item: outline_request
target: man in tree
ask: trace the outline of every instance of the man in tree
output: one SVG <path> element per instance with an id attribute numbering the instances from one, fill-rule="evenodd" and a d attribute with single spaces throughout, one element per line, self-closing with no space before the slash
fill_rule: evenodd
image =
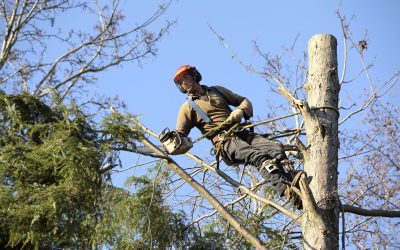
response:
<path id="1" fill-rule="evenodd" d="M 240 123 L 243 118 L 248 119 L 253 116 L 253 110 L 251 102 L 246 98 L 236 94 L 226 88 L 219 86 L 214 86 L 210 87 L 200 84 L 202 77 L 198 70 L 194 67 L 189 65 L 184 65 L 178 68 L 174 76 L 174 81 L 179 90 L 183 93 L 187 94 L 188 101 L 183 104 L 179 110 L 176 127 L 176 131 L 184 136 L 188 136 L 193 127 L 197 127 L 203 135 L 212 141 L 215 153 L 222 158 L 227 165 L 246 164 L 252 165 L 256 167 L 262 176 L 275 190 L 280 197 L 285 196 L 293 201 L 298 210 L 302 208 L 301 200 L 290 190 L 293 180 L 293 174 L 287 166 L 288 162 L 284 151 L 282 145 L 277 142 L 271 141 L 261 135 L 245 130 L 236 130 L 232 129 Z M 230 106 L 237 107 L 232 111 Z"/>

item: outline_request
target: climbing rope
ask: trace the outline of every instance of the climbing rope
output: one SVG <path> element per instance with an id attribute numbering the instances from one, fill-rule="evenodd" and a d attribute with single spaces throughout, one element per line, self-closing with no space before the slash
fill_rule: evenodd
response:
<path id="1" fill-rule="evenodd" d="M 259 122 L 257 123 L 250 124 L 242 127 L 243 130 L 246 129 L 255 127 L 261 125 L 273 122 L 279 120 L 287 118 L 301 114 L 300 112 L 295 112 L 297 113 L 290 114 L 276 118 Z M 309 109 L 312 110 L 329 109 L 330 109 L 336 112 L 338 115 L 339 117 L 339 113 L 338 109 L 332 106 L 323 106 L 321 107 L 313 107 Z"/>
<path id="2" fill-rule="evenodd" d="M 237 133 L 242 131 L 246 129 L 250 129 L 255 127 L 258 126 L 274 122 L 280 120 L 284 119 L 301 114 L 300 112 L 295 112 L 297 113 L 294 113 L 279 117 L 271 119 L 266 120 L 256 123 L 245 122 L 240 124 L 236 124 L 229 129 L 229 131 Z M 225 121 L 217 127 L 204 134 L 198 138 L 193 141 L 193 145 L 194 144 L 207 137 L 211 137 L 215 136 L 225 129 L 229 125 Z M 304 130 L 301 129 L 291 129 L 293 130 L 274 131 L 273 135 L 274 134 L 277 133 L 281 133 L 282 134 L 269 139 L 276 139 L 276 138 L 288 136 L 298 134 L 302 131 Z M 335 111 L 338 115 L 339 117 L 339 110 L 336 108 L 332 106 L 324 106 L 320 107 L 314 107 L 310 108 L 310 110 L 314 110 L 329 109 Z M 233 131 L 232 128 L 236 128 Z M 286 133 L 288 134 L 283 134 Z"/>

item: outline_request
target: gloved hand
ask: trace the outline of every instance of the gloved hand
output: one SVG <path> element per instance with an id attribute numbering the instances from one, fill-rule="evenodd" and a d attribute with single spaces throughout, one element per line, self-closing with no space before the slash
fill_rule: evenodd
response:
<path id="1" fill-rule="evenodd" d="M 233 124 L 240 123 L 241 120 L 244 116 L 244 111 L 241 109 L 235 109 L 235 110 L 231 112 L 229 117 L 226 119 L 225 123 L 229 124 Z"/>

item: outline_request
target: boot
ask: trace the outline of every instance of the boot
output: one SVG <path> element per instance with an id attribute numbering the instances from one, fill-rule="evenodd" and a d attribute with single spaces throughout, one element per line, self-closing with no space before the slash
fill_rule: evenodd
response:
<path id="1" fill-rule="evenodd" d="M 285 197 L 294 204 L 294 206 L 299 210 L 303 209 L 302 202 L 300 198 L 291 188 L 292 185 L 299 188 L 298 183 L 299 178 L 295 178 L 296 180 L 294 181 L 294 172 L 289 167 L 285 166 L 288 163 L 284 161 L 286 160 L 278 162 L 274 159 L 270 160 L 267 160 L 262 163 L 259 170 L 262 177 L 271 185 L 272 185 L 276 192 L 279 197 Z"/>
<path id="2" fill-rule="evenodd" d="M 295 206 L 297 210 L 302 210 L 303 208 L 302 201 L 300 197 L 288 186 L 287 186 L 284 192 L 284 195 L 286 198 L 288 200 Z"/>
<path id="3" fill-rule="evenodd" d="M 286 187 L 285 192 L 284 192 L 287 199 L 292 202 L 292 203 L 298 210 L 302 210 L 303 208 L 302 201 L 300 197 L 298 195 L 292 188 L 293 187 L 300 189 L 299 183 L 301 175 L 306 173 L 305 172 L 301 170 L 299 171 L 294 171 L 292 172 L 294 176 L 293 179 L 293 180 L 290 186 Z M 310 178 L 307 177 L 307 181 L 310 182 Z"/>
<path id="4" fill-rule="evenodd" d="M 260 169 L 259 167 L 259 171 L 264 180 L 274 188 L 279 197 L 283 197 L 284 196 L 284 192 L 287 186 L 290 186 L 293 179 L 292 175 L 290 173 L 286 173 L 281 166 L 277 162 L 275 159 L 270 159 L 272 160 L 267 160 L 262 163 Z"/>

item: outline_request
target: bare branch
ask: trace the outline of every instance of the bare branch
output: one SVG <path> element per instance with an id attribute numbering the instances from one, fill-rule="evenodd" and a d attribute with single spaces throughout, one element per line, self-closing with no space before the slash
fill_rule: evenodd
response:
<path id="1" fill-rule="evenodd" d="M 338 9 L 336 12 L 336 13 L 340 20 L 343 34 L 343 43 L 344 47 L 343 50 L 344 54 L 343 63 L 343 68 L 341 77 L 339 83 L 341 86 L 344 81 L 345 77 L 345 74 L 347 70 L 347 57 L 348 53 L 347 48 L 347 38 L 348 26 L 345 22 L 345 21 L 344 17 L 342 17 Z"/>
<path id="2" fill-rule="evenodd" d="M 204 197 L 215 209 L 219 211 L 222 217 L 226 219 L 229 224 L 235 228 L 237 232 L 241 234 L 251 244 L 259 249 L 265 249 L 265 247 L 261 245 L 261 243 L 252 233 L 242 226 L 236 218 L 229 213 L 225 208 L 212 194 L 189 175 L 171 158 L 159 149 L 145 137 L 141 137 L 140 139 L 143 144 L 150 149 L 157 155 L 164 156 L 166 157 L 165 161 L 171 169 L 179 175 L 190 185 Z M 128 118 L 138 126 L 152 135 L 158 137 L 157 135 L 138 121 L 134 119 Z"/>
<path id="3" fill-rule="evenodd" d="M 343 208 L 345 212 L 356 214 L 364 216 L 373 216 L 382 217 L 399 218 L 400 216 L 400 211 L 395 211 L 375 210 L 370 210 L 357 207 L 345 204 L 344 206 L 343 204 Z"/>
<path id="4" fill-rule="evenodd" d="M 204 167 L 213 172 L 216 173 L 231 184 L 232 185 L 240 189 L 251 197 L 256 199 L 259 200 L 267 205 L 269 205 L 280 211 L 289 217 L 295 220 L 298 216 L 294 213 L 279 205 L 274 202 L 263 197 L 253 192 L 247 187 L 231 178 L 231 177 L 218 169 L 211 166 L 202 160 L 198 157 L 190 153 L 186 153 L 185 155 L 199 163 Z"/>

